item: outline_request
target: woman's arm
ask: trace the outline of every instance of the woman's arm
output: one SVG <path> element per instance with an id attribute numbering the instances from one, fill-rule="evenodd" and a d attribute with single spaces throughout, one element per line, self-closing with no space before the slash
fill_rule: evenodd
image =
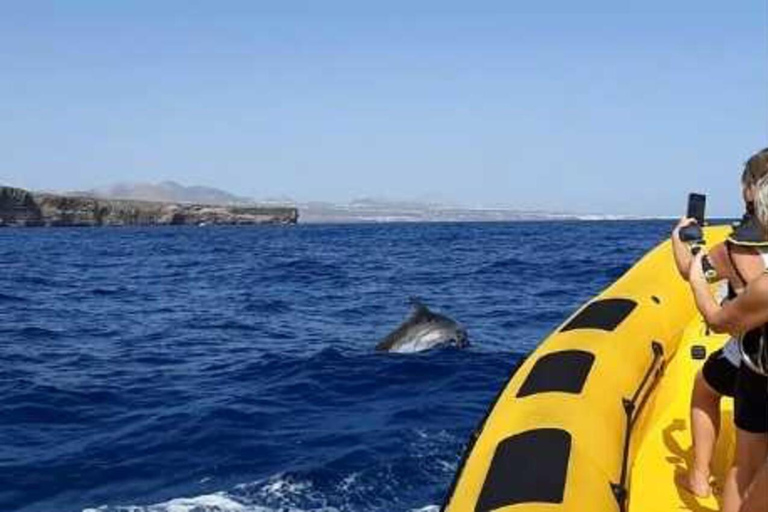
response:
<path id="1" fill-rule="evenodd" d="M 678 223 L 673 230 L 671 236 L 671 241 L 674 258 L 680 276 L 687 281 L 689 278 L 689 271 L 692 259 L 690 248 L 680 239 L 679 233 L 682 228 L 694 222 L 694 220 L 689 218 L 683 218 Z"/>
<path id="2" fill-rule="evenodd" d="M 728 249 L 725 243 L 719 243 L 712 247 L 707 254 L 710 265 L 715 271 L 715 276 L 709 279 L 709 283 L 725 279 L 731 280 L 733 274 L 728 253 Z M 691 261 L 693 261 L 693 256 L 691 256 Z"/>
<path id="3" fill-rule="evenodd" d="M 679 273 L 682 278 L 687 281 L 689 278 L 690 267 L 693 259 L 690 246 L 680 239 L 680 230 L 685 227 L 695 222 L 695 219 L 683 217 L 678 223 L 672 232 L 671 241 L 675 263 Z M 710 252 L 710 262 L 716 273 L 714 280 L 726 279 L 730 274 L 730 265 L 726 251 L 727 251 L 725 244 L 721 243 L 713 247 Z"/>
<path id="4" fill-rule="evenodd" d="M 733 300 L 726 302 L 723 306 L 719 305 L 712 295 L 702 269 L 703 251 L 693 257 L 689 274 L 689 281 L 697 307 L 708 325 L 717 333 L 727 332 L 733 335 L 738 335 L 768 322 L 768 274 L 763 275 L 748 284 L 743 293 Z"/>

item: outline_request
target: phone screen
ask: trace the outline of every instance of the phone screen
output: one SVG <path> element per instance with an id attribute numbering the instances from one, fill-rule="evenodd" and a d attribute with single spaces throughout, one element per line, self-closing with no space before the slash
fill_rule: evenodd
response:
<path id="1" fill-rule="evenodd" d="M 705 209 L 706 201 L 706 197 L 704 194 L 693 193 L 689 194 L 688 203 L 687 217 L 694 218 L 700 226 L 704 226 Z"/>

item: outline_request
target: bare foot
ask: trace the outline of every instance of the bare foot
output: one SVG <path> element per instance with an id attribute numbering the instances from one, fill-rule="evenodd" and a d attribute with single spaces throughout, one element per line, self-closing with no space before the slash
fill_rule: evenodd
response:
<path id="1" fill-rule="evenodd" d="M 709 482 L 709 474 L 691 469 L 688 473 L 678 474 L 677 483 L 689 492 L 700 498 L 708 498 L 712 492 L 712 489 Z"/>

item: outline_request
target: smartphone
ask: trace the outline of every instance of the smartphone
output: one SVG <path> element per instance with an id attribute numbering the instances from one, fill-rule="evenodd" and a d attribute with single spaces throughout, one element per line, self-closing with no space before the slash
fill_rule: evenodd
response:
<path id="1" fill-rule="evenodd" d="M 695 219 L 700 226 L 704 226 L 706 198 L 706 195 L 697 193 L 690 193 L 688 199 L 687 217 Z"/>

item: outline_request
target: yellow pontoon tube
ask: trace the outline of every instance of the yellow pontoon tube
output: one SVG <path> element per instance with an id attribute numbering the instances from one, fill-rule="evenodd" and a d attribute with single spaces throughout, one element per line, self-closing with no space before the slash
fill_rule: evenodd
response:
<path id="1" fill-rule="evenodd" d="M 538 347 L 508 380 L 486 417 L 471 438 L 443 509 L 452 512 L 616 512 L 668 512 L 684 510 L 712 512 L 718 509 L 715 498 L 700 500 L 676 485 L 676 477 L 684 472 L 690 460 L 689 406 L 694 377 L 708 354 L 725 342 L 724 336 L 709 334 L 697 312 L 688 285 L 678 276 L 668 240 L 649 252 L 634 267 L 601 294 L 581 308 Z M 715 460 L 716 475 L 722 478 L 731 450 L 733 431 L 724 427 Z M 722 241 L 731 230 L 727 227 L 715 227 L 704 230 L 709 245 Z M 731 424 L 732 404 L 727 403 L 722 426 Z"/>

